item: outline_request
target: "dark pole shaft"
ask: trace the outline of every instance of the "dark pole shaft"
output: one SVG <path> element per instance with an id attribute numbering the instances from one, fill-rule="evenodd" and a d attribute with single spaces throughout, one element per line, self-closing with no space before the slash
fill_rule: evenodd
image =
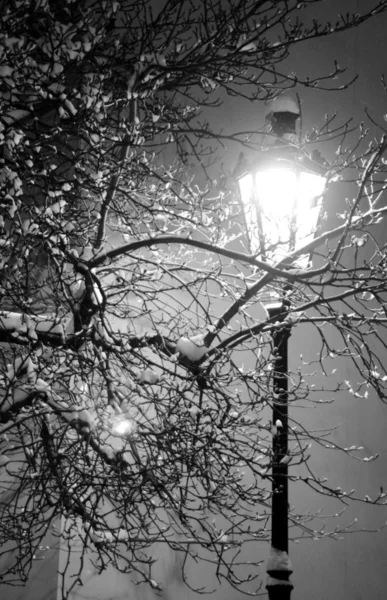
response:
<path id="1" fill-rule="evenodd" d="M 269 600 L 290 600 L 292 587 L 289 577 L 292 572 L 288 555 L 288 464 L 287 460 L 288 454 L 288 342 L 290 335 L 290 327 L 285 324 L 273 332 L 273 342 L 275 355 L 273 384 L 274 398 L 273 404 L 272 489 L 272 512 L 271 551 L 267 567 L 268 579 L 267 587 Z M 280 321 L 286 316 L 286 307 L 281 304 L 269 308 L 269 316 Z"/>

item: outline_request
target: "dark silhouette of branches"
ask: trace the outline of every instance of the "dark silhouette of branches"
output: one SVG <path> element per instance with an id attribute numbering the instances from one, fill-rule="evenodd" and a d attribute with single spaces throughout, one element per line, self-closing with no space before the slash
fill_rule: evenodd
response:
<path id="1" fill-rule="evenodd" d="M 269 413 L 276 400 L 274 331 L 302 326 L 318 338 L 319 358 L 289 372 L 289 404 L 331 402 L 339 392 L 365 396 L 371 388 L 386 401 L 386 247 L 379 225 L 385 214 L 386 137 L 370 142 L 363 127 L 353 147 L 345 144 L 357 127 L 350 120 L 339 126 L 334 116 L 292 145 L 302 157 L 318 161 L 317 144 L 336 141 L 340 149 L 327 165 L 326 198 L 334 186 L 350 185 L 343 214 L 323 218 L 313 238 L 275 262 L 246 250 L 249 235 L 235 181 L 228 173 L 222 178 L 218 161 L 225 142 L 256 156 L 274 137 L 263 123 L 261 131 L 218 131 L 206 117 L 208 108 L 220 106 L 228 94 L 239 103 L 272 101 L 288 89 L 305 86 L 334 89 L 340 66 L 307 80 L 280 70 L 295 44 L 354 28 L 387 10 L 386 2 L 373 2 L 362 15 L 340 15 L 335 23 L 317 23 L 311 16 L 316 0 L 282 2 L 247 0 L 149 2 L 145 0 L 6 1 L 1 4 L 0 110 L 0 302 L 1 391 L 0 396 L 0 551 L 2 584 L 18 585 L 26 583 L 35 552 L 58 517 L 62 518 L 61 542 L 71 556 L 63 570 L 63 598 L 71 591 L 66 579 L 74 544 L 102 572 L 109 564 L 160 591 L 163 585 L 154 578 L 154 545 L 167 546 L 179 556 L 180 576 L 190 588 L 205 592 L 189 574 L 194 562 L 207 561 L 220 581 L 254 595 L 260 591 L 259 567 L 264 557 L 247 557 L 246 546 L 269 538 L 273 425 Z M 291 481 L 344 503 L 355 500 L 385 504 L 385 491 L 368 500 L 324 482 L 308 463 L 310 441 L 324 449 L 330 444 L 329 431 L 308 431 L 298 411 L 289 421 Z M 298 537 L 337 537 L 347 526 L 328 531 L 296 507 L 289 517 Z M 287 311 L 279 320 L 268 317 L 262 304 L 267 294 L 282 297 L 286 290 Z M 329 364 L 336 356 L 351 363 L 357 375 L 351 382 L 329 375 Z M 359 460 L 370 460 L 359 447 L 333 447 Z M 308 264 L 298 265 L 302 256 L 312 257 Z M 81 566 L 74 585 L 82 581 Z M 343 76 L 340 87 L 351 85 Z"/>

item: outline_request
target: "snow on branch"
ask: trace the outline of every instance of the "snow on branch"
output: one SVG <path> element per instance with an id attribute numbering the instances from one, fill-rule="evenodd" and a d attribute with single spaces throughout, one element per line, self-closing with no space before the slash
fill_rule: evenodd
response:
<path id="1" fill-rule="evenodd" d="M 273 467 L 289 465 L 292 482 L 338 502 L 358 501 L 386 505 L 386 492 L 344 491 L 312 471 L 316 452 L 339 461 L 354 458 L 349 467 L 375 460 L 377 447 L 366 456 L 356 440 L 340 447 L 336 419 L 323 430 L 310 429 L 303 407 L 330 404 L 330 413 L 350 400 L 353 414 L 374 397 L 387 401 L 385 360 L 387 271 L 386 246 L 378 223 L 385 218 L 386 142 L 361 130 L 353 148 L 347 140 L 355 131 L 347 114 L 342 125 L 332 116 L 315 116 L 321 122 L 282 149 L 298 152 L 305 163 L 321 162 L 335 181 L 337 197 L 343 199 L 342 212 L 325 216 L 324 207 L 314 240 L 300 248 L 293 245 L 293 230 L 280 243 L 290 251 L 271 263 L 276 243 L 265 238 L 266 252 L 249 252 L 249 233 L 234 177 L 249 161 L 234 165 L 236 148 L 254 162 L 276 138 L 267 123 L 243 123 L 245 108 L 277 98 L 277 109 L 295 114 L 303 104 L 281 92 L 295 85 L 331 89 L 348 84 L 339 65 L 302 81 L 280 66 L 294 44 L 346 30 L 386 10 L 387 4 L 374 2 L 362 15 L 346 15 L 336 24 L 303 22 L 304 3 L 285 3 L 283 12 L 274 9 L 274 2 L 241 1 L 238 12 L 227 2 L 166 2 L 153 13 L 144 1 L 0 2 L 1 160 L 0 187 L 0 462 L 3 490 L 0 502 L 2 584 L 26 582 L 37 550 L 53 522 L 66 523 L 61 535 L 61 552 L 71 555 L 62 570 L 62 597 L 76 592 L 89 559 L 101 573 L 109 566 L 169 596 L 174 581 L 203 593 L 210 591 L 192 565 L 225 582 L 225 595 L 242 592 L 258 595 L 262 584 L 256 577 L 264 557 L 248 556 L 257 539 L 269 542 Z M 272 412 L 284 395 L 278 392 L 281 331 L 291 332 L 290 345 L 304 335 L 312 350 L 301 358 L 291 345 L 287 396 L 290 418 Z M 316 530 L 312 518 L 323 514 L 291 507 L 289 518 L 301 536 L 336 537 L 347 528 L 339 515 Z M 287 585 L 276 573 L 291 570 L 288 554 L 272 548 L 268 564 L 270 586 Z M 226 93 L 232 105 L 236 96 L 242 127 L 235 129 L 230 119 L 212 119 Z M 288 432 L 288 450 L 276 461 L 272 443 Z M 266 306 L 272 297 L 285 309 L 271 318 Z M 300 255 L 312 256 L 305 270 L 296 265 Z M 327 141 L 327 160 L 314 151 Z M 279 34 L 275 40 L 266 34 L 274 27 Z M 80 566 L 71 559 L 78 552 Z"/>
<path id="2" fill-rule="evenodd" d="M 57 339 L 59 343 L 64 343 L 66 339 L 66 333 L 70 323 L 58 322 L 57 318 L 41 316 L 32 316 L 27 314 L 8 311 L 0 311 L 0 339 L 2 334 L 8 338 L 6 339 L 17 341 L 18 338 L 26 338 L 29 340 L 36 340 L 40 337 L 46 337 L 53 340 Z"/>

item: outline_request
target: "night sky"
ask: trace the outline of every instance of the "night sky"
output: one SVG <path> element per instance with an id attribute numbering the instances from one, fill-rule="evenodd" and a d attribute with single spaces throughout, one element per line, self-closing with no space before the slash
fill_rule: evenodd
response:
<path id="1" fill-rule="evenodd" d="M 387 12 L 358 28 L 332 36 L 294 45 L 289 58 L 279 69 L 286 73 L 295 72 L 301 77 L 325 75 L 332 71 L 335 59 L 341 67 L 346 67 L 346 72 L 333 82 L 327 83 L 327 87 L 335 88 L 347 84 L 358 74 L 358 79 L 345 91 L 323 91 L 299 86 L 289 92 L 299 94 L 303 107 L 303 116 L 306 128 L 323 121 L 325 113 L 337 112 L 342 121 L 352 116 L 356 123 L 366 119 L 365 111 L 366 107 L 374 118 L 387 128 L 387 122 L 382 118 L 387 112 L 387 98 L 380 81 L 382 74 L 387 72 L 386 44 Z M 227 129 L 251 129 L 256 122 L 256 130 L 263 126 L 265 115 L 265 108 L 262 103 L 243 103 L 243 108 L 233 98 L 226 99 L 227 113 Z M 377 2 L 369 0 L 323 0 L 305 12 L 306 14 L 321 21 L 329 19 L 334 22 L 339 12 L 364 12 Z M 215 115 L 216 110 L 209 116 L 214 123 L 221 114 Z"/>

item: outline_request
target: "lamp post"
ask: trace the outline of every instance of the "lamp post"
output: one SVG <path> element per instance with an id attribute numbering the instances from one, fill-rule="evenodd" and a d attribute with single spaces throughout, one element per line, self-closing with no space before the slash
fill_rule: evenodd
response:
<path id="1" fill-rule="evenodd" d="M 283 269 L 291 265 L 280 263 L 289 253 L 302 247 L 313 237 L 321 207 L 321 199 L 326 183 L 325 168 L 314 162 L 296 145 L 296 122 L 300 115 L 298 106 L 292 99 L 285 97 L 274 103 L 273 110 L 269 114 L 270 132 L 273 142 L 267 150 L 263 151 L 258 161 L 248 167 L 238 179 L 240 195 L 244 210 L 251 251 L 259 255 L 262 260 Z M 289 579 L 292 569 L 288 554 L 288 396 L 288 342 L 291 332 L 291 324 L 286 318 L 291 306 L 283 289 L 276 301 L 266 307 L 270 321 L 276 324 L 272 337 L 274 352 L 272 426 L 273 431 L 272 454 L 272 491 L 271 548 L 267 566 L 267 586 L 269 600 L 290 600 L 293 585 Z M 310 257 L 306 256 L 297 261 L 297 266 L 307 263 Z"/>

